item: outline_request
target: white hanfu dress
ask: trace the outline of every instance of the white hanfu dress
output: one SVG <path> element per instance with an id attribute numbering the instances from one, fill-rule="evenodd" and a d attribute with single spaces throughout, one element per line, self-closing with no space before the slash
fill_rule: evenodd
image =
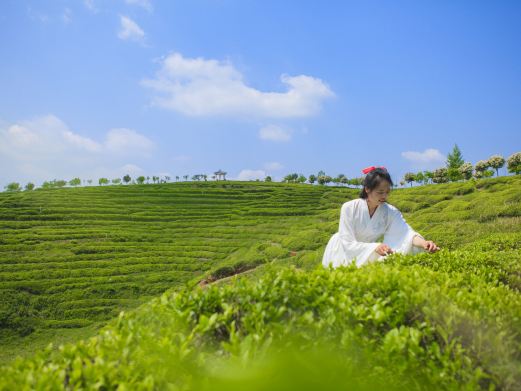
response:
<path id="1" fill-rule="evenodd" d="M 366 199 L 359 198 L 347 202 L 342 205 L 338 232 L 331 237 L 326 247 L 322 262 L 323 266 L 328 268 L 331 263 L 334 268 L 344 265 L 349 265 L 354 259 L 357 266 L 385 258 L 374 251 L 380 243 L 385 243 L 396 252 L 404 254 L 413 254 L 424 251 L 423 249 L 413 246 L 413 239 L 415 235 L 421 236 L 408 225 L 397 208 L 386 203 L 379 205 L 371 218 Z M 383 236 L 383 242 L 376 241 Z"/>

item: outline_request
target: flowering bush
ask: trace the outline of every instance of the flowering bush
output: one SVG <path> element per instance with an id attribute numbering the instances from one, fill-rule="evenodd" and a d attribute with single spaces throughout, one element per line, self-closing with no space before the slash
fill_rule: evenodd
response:
<path id="1" fill-rule="evenodd" d="M 467 162 L 466 161 L 459 169 L 459 171 L 464 180 L 468 180 L 472 178 L 473 168 L 472 164 Z"/>
<path id="2" fill-rule="evenodd" d="M 487 160 L 479 160 L 475 165 L 475 171 L 485 172 L 490 166 L 489 161 Z"/>
<path id="3" fill-rule="evenodd" d="M 489 167 L 494 168 L 496 171 L 496 175 L 498 175 L 498 171 L 500 167 L 501 169 L 505 164 L 505 159 L 500 155 L 493 155 L 495 156 L 491 156 L 488 160 Z"/>
<path id="4" fill-rule="evenodd" d="M 432 181 L 435 183 L 445 183 L 449 181 L 448 172 L 447 168 L 439 168 L 435 170 L 434 169 Z"/>
<path id="5" fill-rule="evenodd" d="M 521 173 L 521 152 L 518 152 L 513 154 L 509 157 L 507 161 L 507 165 L 508 171 L 512 173 L 519 174 Z"/>

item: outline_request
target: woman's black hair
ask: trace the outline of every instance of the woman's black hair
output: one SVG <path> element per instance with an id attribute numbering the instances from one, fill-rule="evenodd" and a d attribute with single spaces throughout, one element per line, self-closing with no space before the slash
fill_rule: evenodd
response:
<path id="1" fill-rule="evenodd" d="M 360 193 L 359 197 L 365 199 L 369 196 L 366 191 L 366 188 L 372 191 L 384 180 L 388 182 L 392 188 L 393 183 L 389 173 L 385 168 L 380 168 L 380 167 L 373 170 L 367 174 L 363 181 L 362 185 L 362 189 Z"/>

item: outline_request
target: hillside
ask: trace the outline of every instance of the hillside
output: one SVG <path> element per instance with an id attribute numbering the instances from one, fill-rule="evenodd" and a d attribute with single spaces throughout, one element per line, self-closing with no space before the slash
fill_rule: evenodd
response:
<path id="1" fill-rule="evenodd" d="M 356 191 L 321 187 L 259 183 L 208 183 L 183 183 L 155 185 L 73 188 L 16 193 L 0 193 L 0 287 L 3 299 L 0 310 L 0 341 L 3 347 L 1 354 L 4 361 L 26 349 L 29 353 L 51 341 L 73 339 L 94 333 L 96 328 L 125 309 L 133 308 L 168 289 L 200 280 L 206 272 L 217 271 L 217 275 L 240 261 L 244 268 L 289 254 L 284 243 L 289 232 L 313 227 L 320 222 L 322 212 L 333 208 L 332 197 L 353 196 Z M 315 249 L 328 236 L 324 233 L 316 241 Z"/>
<path id="2" fill-rule="evenodd" d="M 297 185 L 253 183 L 162 184 L 157 186 L 70 189 L 1 195 L 1 222 L 4 233 L 0 247 L 2 267 L 0 287 L 9 299 L 3 310 L 3 335 L 12 353 L 20 353 L 20 344 L 39 334 L 29 351 L 52 339 L 52 334 L 47 332 L 54 327 L 77 327 L 71 338 L 95 333 L 95 328 L 77 328 L 89 324 L 101 324 L 124 308 L 130 308 L 165 290 L 191 292 L 193 284 L 210 274 L 217 276 L 261 264 L 249 275 L 254 282 L 266 273 L 289 273 L 284 266 L 289 264 L 306 269 L 315 269 L 329 235 L 336 231 L 340 204 L 356 196 L 357 191 L 352 189 Z M 431 316 L 435 306 L 432 297 L 449 297 L 456 294 L 454 287 L 468 282 L 469 292 L 457 303 L 454 311 L 466 313 L 472 308 L 489 317 L 503 307 L 505 316 L 500 325 L 501 335 L 510 335 L 519 318 L 514 305 L 519 299 L 519 257 L 521 180 L 517 177 L 502 177 L 475 182 L 425 186 L 394 191 L 389 202 L 399 207 L 414 228 L 436 241 L 447 250 L 435 256 L 393 258 L 384 264 L 348 272 L 348 275 L 374 282 L 375 276 L 388 273 L 399 279 L 393 283 L 410 292 L 411 278 L 418 281 L 414 289 L 422 288 L 424 297 L 431 297 L 425 317 Z M 152 311 L 164 311 L 163 304 L 170 308 L 177 305 L 164 298 L 160 305 L 154 301 L 133 315 L 141 319 L 157 319 Z M 494 300 L 480 304 L 477 300 L 492 288 L 502 290 Z M 372 308 L 384 299 L 383 291 L 363 301 Z M 393 326 L 408 324 L 405 318 L 397 318 L 383 328 L 389 332 Z M 447 282 L 438 291 L 426 288 L 431 280 Z M 299 279 L 321 278 L 322 271 L 309 273 Z M 16 336 L 27 332 L 24 326 L 28 322 L 34 330 L 28 337 Z M 384 329 L 369 337 L 378 342 Z M 473 312 L 466 320 L 474 322 L 477 315 Z M 7 311 L 18 309 L 18 318 Z M 126 317 L 121 327 L 130 327 Z M 517 359 L 510 354 L 509 366 Z M 401 311 L 398 304 L 393 311 Z"/>

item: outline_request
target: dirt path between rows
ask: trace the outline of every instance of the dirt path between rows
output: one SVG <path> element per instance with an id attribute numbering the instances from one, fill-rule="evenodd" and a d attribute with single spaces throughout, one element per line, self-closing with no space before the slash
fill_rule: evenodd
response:
<path id="1" fill-rule="evenodd" d="M 230 280 L 234 277 L 240 275 L 245 275 L 250 273 L 257 269 L 258 265 L 257 266 L 250 268 L 238 269 L 232 274 L 228 276 L 217 278 L 211 275 L 208 277 L 200 281 L 197 285 L 204 288 L 205 287 L 212 284 L 225 282 Z"/>

